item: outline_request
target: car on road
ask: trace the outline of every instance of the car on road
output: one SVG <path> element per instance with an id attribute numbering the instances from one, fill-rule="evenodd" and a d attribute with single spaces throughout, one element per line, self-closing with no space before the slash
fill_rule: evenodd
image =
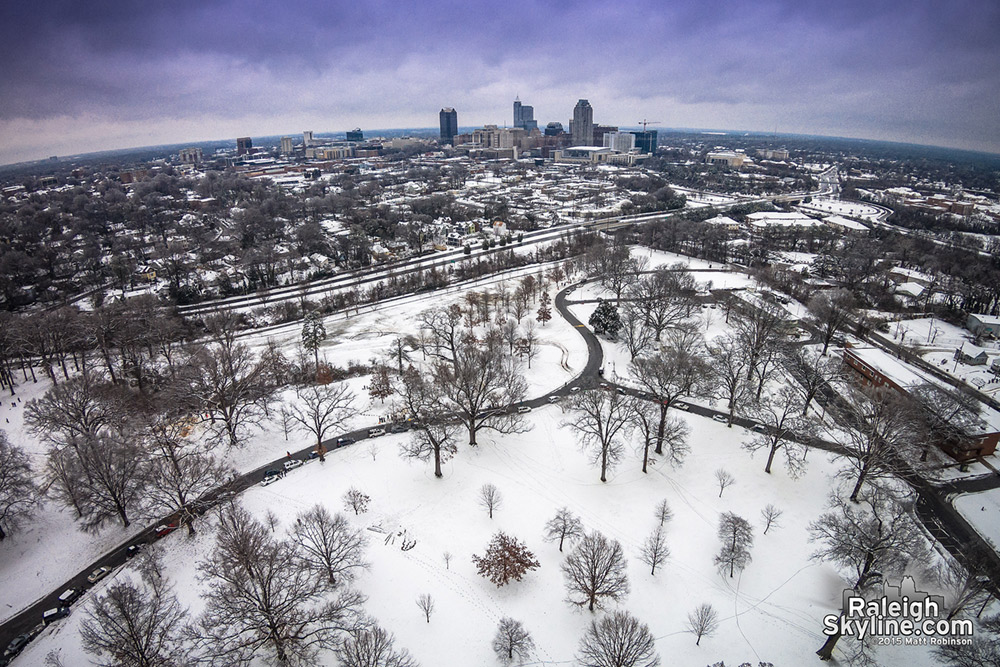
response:
<path id="1" fill-rule="evenodd" d="M 283 467 L 286 472 L 293 470 L 303 465 L 303 461 L 299 459 L 291 459 L 283 462 Z"/>
<path id="2" fill-rule="evenodd" d="M 373 428 L 368 430 L 368 437 L 372 438 L 381 436 L 386 434 L 385 428 Z"/>
<path id="3" fill-rule="evenodd" d="M 690 410 L 690 406 L 686 403 L 680 402 L 674 403 L 674 407 L 679 410 L 685 411 L 689 411 Z"/>
<path id="4" fill-rule="evenodd" d="M 264 473 L 263 478 L 261 482 L 261 486 L 267 486 L 277 481 L 281 478 L 282 474 L 275 470 L 269 470 Z"/>
<path id="5" fill-rule="evenodd" d="M 767 431 L 766 427 L 762 424 L 754 424 L 752 428 L 753 431 L 760 433 L 766 433 Z"/>
<path id="6" fill-rule="evenodd" d="M 518 413 L 527 413 L 532 411 L 532 408 L 529 406 L 520 406 L 516 409 Z"/>
<path id="7" fill-rule="evenodd" d="M 572 386 L 569 391 L 572 393 L 576 393 L 580 391 L 582 389 L 578 386 Z"/>
<path id="8" fill-rule="evenodd" d="M 91 584 L 96 583 L 106 577 L 111 571 L 109 567 L 103 566 L 96 569 L 87 577 L 87 581 Z"/>
<path id="9" fill-rule="evenodd" d="M 409 428 L 406 424 L 402 423 L 398 424 L 394 424 L 390 429 L 390 433 L 397 433 L 395 434 L 407 432 Z"/>
<path id="10" fill-rule="evenodd" d="M 143 548 L 145 544 L 140 542 L 129 546 L 126 551 L 126 558 L 129 559 L 133 558 L 138 555 Z"/>
<path id="11" fill-rule="evenodd" d="M 177 529 L 178 525 L 175 523 L 171 523 L 169 524 L 162 524 L 158 526 L 154 529 L 154 533 L 156 537 L 161 538 L 171 533 Z"/>
<path id="12" fill-rule="evenodd" d="M 606 390 L 610 390 L 611 388 L 609 384 L 605 382 L 603 382 L 599 385 L 601 389 Z"/>
<path id="13" fill-rule="evenodd" d="M 8 645 L 4 651 L 3 658 L 8 659 L 14 658 L 22 652 L 26 645 L 30 642 L 31 638 L 28 634 L 22 634 L 14 638 Z"/>
<path id="14" fill-rule="evenodd" d="M 625 395 L 626 394 L 626 390 L 625 389 L 621 387 L 617 387 L 616 390 L 617 393 L 621 395 Z"/>
<path id="15" fill-rule="evenodd" d="M 548 397 L 547 401 L 550 403 L 554 403 L 558 402 L 561 398 L 562 397 L 557 395 L 553 395 Z"/>
<path id="16" fill-rule="evenodd" d="M 719 414 L 716 414 L 712 416 L 713 420 L 720 423 L 727 423 L 728 421 L 727 417 L 723 415 Z"/>
<path id="17" fill-rule="evenodd" d="M 352 438 L 343 437 L 337 439 L 336 444 L 337 447 L 341 447 L 356 443 L 356 441 Z"/>
<path id="18" fill-rule="evenodd" d="M 68 606 L 78 599 L 80 596 L 81 592 L 76 589 L 67 589 L 57 598 L 60 606 Z"/>
<path id="19" fill-rule="evenodd" d="M 69 615 L 70 611 L 69 607 L 62 606 L 54 608 L 48 610 L 43 613 L 42 618 L 43 624 L 47 625 L 65 617 Z"/>

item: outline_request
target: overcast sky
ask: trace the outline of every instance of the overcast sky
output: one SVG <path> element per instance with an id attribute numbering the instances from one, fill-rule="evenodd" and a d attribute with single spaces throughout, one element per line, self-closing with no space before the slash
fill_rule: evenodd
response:
<path id="1" fill-rule="evenodd" d="M 833 135 L 952 146 L 1000 153 L 1000 0 L 951 0 L 936 2 L 707 0 L 483 2 L 326 0 L 312 2 L 179 0 L 130 2 L 17 0 L 0 3 L 0 164 L 96 150 L 252 136 L 363 129 L 437 126 L 440 107 L 455 106 L 461 126 L 511 123 L 514 96 L 533 106 L 540 125 L 556 119 L 566 125 L 578 98 L 589 98 L 597 123 L 631 126 L 646 118 L 665 127 L 735 129 Z"/>

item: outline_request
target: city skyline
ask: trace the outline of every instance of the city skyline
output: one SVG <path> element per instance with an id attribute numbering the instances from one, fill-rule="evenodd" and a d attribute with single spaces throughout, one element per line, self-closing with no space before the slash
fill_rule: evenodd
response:
<path id="1" fill-rule="evenodd" d="M 720 3 L 578 3 L 574 5 L 515 3 L 519 28 L 511 34 L 501 15 L 483 5 L 443 3 L 403 9 L 390 3 L 374 7 L 305 2 L 290 9 L 262 3 L 178 3 L 165 7 L 105 3 L 85 6 L 62 2 L 0 8 L 0 51 L 6 64 L 0 76 L 0 164 L 100 150 L 214 140 L 225 137 L 281 135 L 303 128 L 327 129 L 433 127 L 434 114 L 447 105 L 457 108 L 464 127 L 512 123 L 510 103 L 519 95 L 530 103 L 541 126 L 556 120 L 567 128 L 576 99 L 590 99 L 598 123 L 630 127 L 647 117 L 663 128 L 706 128 L 851 137 L 935 145 L 1000 153 L 1000 6 L 977 0 L 942 5 L 889 2 L 878 5 L 769 2 L 743 6 Z"/>

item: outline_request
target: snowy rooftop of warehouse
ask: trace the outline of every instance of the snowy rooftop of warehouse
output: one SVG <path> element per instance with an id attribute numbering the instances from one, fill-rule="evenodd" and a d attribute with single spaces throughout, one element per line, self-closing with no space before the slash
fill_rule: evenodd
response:
<path id="1" fill-rule="evenodd" d="M 757 227 L 776 226 L 817 226 L 823 224 L 818 221 L 806 215 L 799 212 L 756 212 L 748 215 L 747 217 L 750 224 Z"/>
<path id="2" fill-rule="evenodd" d="M 867 231 L 868 227 L 862 223 L 837 215 L 834 215 L 823 218 L 823 222 L 830 225 L 854 231 Z"/>

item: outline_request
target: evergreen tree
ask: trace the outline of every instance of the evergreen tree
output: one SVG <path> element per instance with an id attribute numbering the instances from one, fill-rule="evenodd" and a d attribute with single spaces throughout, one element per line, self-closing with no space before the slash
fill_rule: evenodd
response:
<path id="1" fill-rule="evenodd" d="M 302 335 L 302 344 L 305 349 L 314 353 L 315 364 L 318 370 L 318 349 L 327 336 L 321 314 L 317 311 L 313 310 L 306 314 L 303 324 Z"/>
<path id="2" fill-rule="evenodd" d="M 606 335 L 608 338 L 615 339 L 622 326 L 617 308 L 610 302 L 600 299 L 599 304 L 589 319 L 588 323 L 597 335 Z"/>
<path id="3" fill-rule="evenodd" d="M 548 292 L 543 292 L 540 301 L 540 305 L 537 311 L 536 319 L 544 326 L 551 318 L 551 299 Z"/>

